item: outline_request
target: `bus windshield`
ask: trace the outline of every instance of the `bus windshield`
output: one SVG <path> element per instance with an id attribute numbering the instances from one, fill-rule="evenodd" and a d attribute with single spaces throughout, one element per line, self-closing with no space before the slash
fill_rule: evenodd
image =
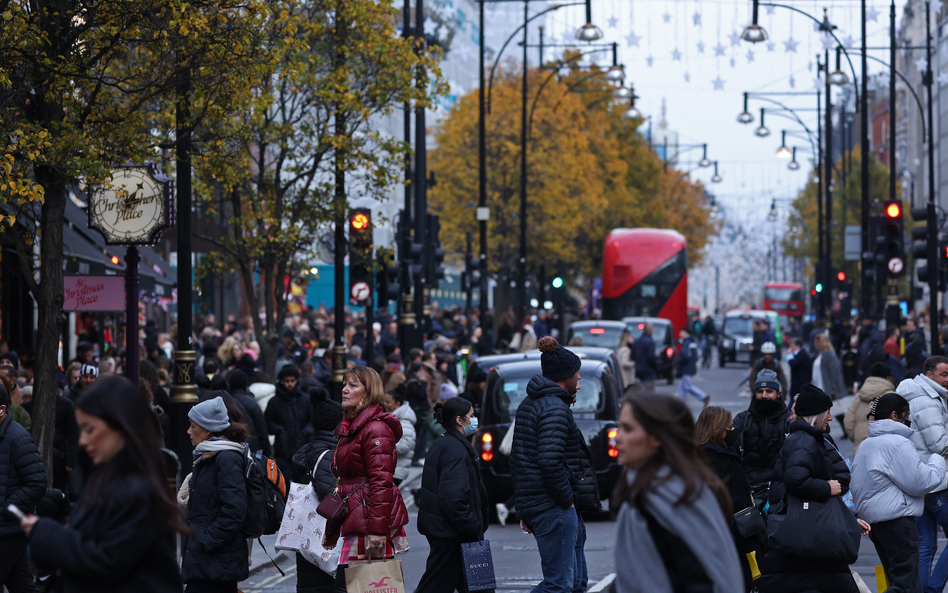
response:
<path id="1" fill-rule="evenodd" d="M 784 301 L 798 301 L 802 300 L 802 292 L 800 289 L 792 288 L 766 288 L 765 293 L 765 300 Z"/>

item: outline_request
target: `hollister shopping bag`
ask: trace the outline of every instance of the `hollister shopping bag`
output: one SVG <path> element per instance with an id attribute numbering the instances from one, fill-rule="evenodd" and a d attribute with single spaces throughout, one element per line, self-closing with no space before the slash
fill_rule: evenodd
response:
<path id="1" fill-rule="evenodd" d="M 493 590 L 497 586 L 489 541 L 484 540 L 460 544 L 464 563 L 464 574 L 467 591 L 474 591 Z"/>
<path id="2" fill-rule="evenodd" d="M 378 561 L 351 566 L 345 569 L 347 593 L 406 593 L 401 559 L 393 559 L 385 561 Z"/>

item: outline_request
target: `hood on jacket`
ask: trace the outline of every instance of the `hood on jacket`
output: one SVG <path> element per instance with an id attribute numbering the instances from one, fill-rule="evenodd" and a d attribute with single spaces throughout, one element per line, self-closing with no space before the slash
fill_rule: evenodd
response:
<path id="1" fill-rule="evenodd" d="M 392 429 L 396 443 L 400 439 L 403 433 L 400 420 L 390 413 L 386 413 L 380 405 L 374 405 L 366 408 L 344 430 L 344 423 L 340 423 L 333 433 L 336 437 L 353 435 L 362 429 L 370 422 L 374 420 L 379 420 L 385 423 Z"/>
<path id="2" fill-rule="evenodd" d="M 289 391 L 284 387 L 282 383 L 278 383 L 274 386 L 276 387 L 276 391 L 275 395 L 283 399 L 292 399 L 300 397 L 302 393 L 299 388 L 299 383 L 297 383 L 297 387 L 293 391 Z"/>
<path id="3" fill-rule="evenodd" d="M 944 399 L 948 399 L 948 391 L 922 373 L 911 379 L 906 379 L 900 383 L 898 393 L 904 397 L 908 402 L 924 395 L 928 397 L 940 397 Z"/>
<path id="4" fill-rule="evenodd" d="M 403 403 L 401 406 L 391 412 L 391 414 L 400 420 L 404 420 L 413 425 L 417 422 L 417 416 L 415 413 L 407 403 Z"/>
<path id="5" fill-rule="evenodd" d="M 531 379 L 526 388 L 527 396 L 533 399 L 537 399 L 549 396 L 554 396 L 563 400 L 567 405 L 571 405 L 574 400 L 574 396 L 572 396 L 563 388 L 554 382 L 540 374 L 537 374 Z"/>
<path id="6" fill-rule="evenodd" d="M 870 438 L 885 435 L 892 434 L 904 437 L 908 439 L 915 431 L 904 424 L 890 419 L 883 419 L 870 422 L 868 429 Z"/>
<path id="7" fill-rule="evenodd" d="M 856 395 L 860 400 L 869 403 L 874 399 L 886 393 L 895 391 L 896 387 L 893 383 L 883 378 L 869 376 L 859 390 Z"/>
<path id="8" fill-rule="evenodd" d="M 825 434 L 807 422 L 802 418 L 798 418 L 790 424 L 789 433 L 800 432 L 805 432 L 821 443 L 825 440 Z"/>

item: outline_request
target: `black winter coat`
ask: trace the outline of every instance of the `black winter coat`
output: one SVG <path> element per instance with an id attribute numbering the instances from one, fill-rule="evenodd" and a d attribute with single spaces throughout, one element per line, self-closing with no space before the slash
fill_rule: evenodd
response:
<path id="1" fill-rule="evenodd" d="M 337 442 L 335 437 L 331 431 L 315 431 L 313 442 L 303 446 L 293 457 L 294 475 L 293 481 L 300 483 L 311 483 L 320 499 L 331 493 L 334 488 L 334 478 L 331 472 L 331 461 Z M 296 557 L 297 569 L 297 593 L 336 593 L 335 579 L 297 553 Z M 324 451 L 328 451 L 319 462 L 319 467 L 313 472 L 317 462 Z"/>
<path id="2" fill-rule="evenodd" d="M 744 467 L 751 485 L 754 486 L 772 481 L 775 475 L 773 469 L 784 443 L 789 426 L 789 413 L 784 403 L 780 401 L 773 411 L 766 414 L 758 408 L 760 400 L 752 398 L 747 410 L 740 413 L 734 418 L 734 427 L 738 434 L 737 450 L 741 454 Z"/>
<path id="3" fill-rule="evenodd" d="M 510 459 L 510 465 L 518 515 L 531 516 L 558 506 L 566 510 L 575 502 L 578 486 L 576 478 L 582 473 L 584 461 L 589 462 L 579 445 L 583 437 L 574 419 L 570 406 L 574 398 L 557 384 L 541 375 L 534 375 L 527 387 L 527 397 L 517 409 L 515 431 Z"/>
<path id="4" fill-rule="evenodd" d="M 244 477 L 245 463 L 244 455 L 235 451 L 221 451 L 202 459 L 193 467 L 188 508 L 191 526 L 195 532 L 188 538 L 182 565 L 182 578 L 185 583 L 201 580 L 220 581 L 240 581 L 248 578 L 248 549 L 246 540 L 241 531 L 247 512 L 246 486 Z"/>
<path id="5" fill-rule="evenodd" d="M 458 430 L 448 430 L 437 438 L 427 452 L 420 490 L 418 494 L 418 529 L 421 534 L 431 538 L 468 542 L 480 540 L 488 527 L 489 519 L 488 499 L 478 471 L 477 454 L 470 442 Z"/>
<path id="6" fill-rule="evenodd" d="M 308 394 L 301 393 L 298 389 L 291 392 L 287 391 L 281 383 L 276 383 L 276 396 L 269 400 L 265 414 L 269 434 L 275 435 L 274 449 L 273 456 L 282 472 L 286 475 L 292 475 L 292 457 L 308 441 L 312 434 L 311 419 L 311 408 Z"/>
<path id="7" fill-rule="evenodd" d="M 63 463 L 65 467 L 76 468 L 79 449 L 78 443 L 80 434 L 75 415 L 75 405 L 67 398 L 59 394 L 56 399 L 55 410 L 55 427 L 53 441 L 54 457 Z M 22 405 L 24 409 L 32 416 L 34 399 Z"/>
<path id="8" fill-rule="evenodd" d="M 655 354 L 655 346 L 654 341 L 650 334 L 643 333 L 640 337 L 635 340 L 632 345 L 632 354 L 636 363 L 635 370 L 637 376 L 642 380 L 650 380 L 654 379 L 657 365 Z"/>
<path id="9" fill-rule="evenodd" d="M 749 480 L 741 462 L 738 453 L 732 449 L 712 443 L 706 443 L 700 447 L 707 457 L 713 471 L 724 483 L 727 488 L 731 498 L 733 511 L 737 512 L 754 504 Z"/>
<path id="10" fill-rule="evenodd" d="M 799 417 L 790 426 L 790 433 L 778 458 L 775 470 L 775 478 L 770 491 L 770 513 L 777 514 L 784 511 L 787 494 L 793 494 L 801 499 L 822 502 L 830 498 L 831 488 L 827 480 L 839 480 L 843 495 L 848 491 L 851 478 L 850 470 L 834 448 L 826 445 L 824 434 Z M 828 573 L 849 573 L 849 567 L 843 562 L 803 559 L 769 549 L 760 562 L 762 572 L 770 575 L 801 574 L 818 575 Z"/>
<path id="11" fill-rule="evenodd" d="M 22 426 L 15 422 L 11 415 L 7 413 L 0 417 L 0 510 L 0 537 L 23 534 L 19 520 L 5 510 L 8 505 L 13 504 L 25 513 L 34 513 L 37 504 L 46 493 L 47 476 L 38 451 L 31 436 Z"/>
<path id="12" fill-rule="evenodd" d="M 245 390 L 241 389 L 235 389 L 231 395 L 239 406 L 246 412 L 244 421 L 251 429 L 252 437 L 249 443 L 252 451 L 254 452 L 262 450 L 264 455 L 272 457 L 272 448 L 269 439 L 269 433 L 266 420 L 262 411 L 255 398 Z"/>
<path id="13" fill-rule="evenodd" d="M 812 382 L 812 373 L 813 359 L 806 350 L 805 348 L 801 348 L 791 356 L 787 356 L 787 361 L 790 368 L 790 392 L 783 395 L 791 398 L 798 394 L 804 384 Z"/>
<path id="14" fill-rule="evenodd" d="M 175 556 L 171 529 L 160 517 L 156 500 L 146 483 L 138 476 L 129 476 L 112 487 L 112 494 L 99 507 L 88 509 L 79 504 L 68 527 L 50 519 L 42 517 L 33 528 L 30 541 L 31 555 L 41 565 L 61 569 L 63 592 L 118 593 L 180 593 L 182 588 L 179 568 Z"/>

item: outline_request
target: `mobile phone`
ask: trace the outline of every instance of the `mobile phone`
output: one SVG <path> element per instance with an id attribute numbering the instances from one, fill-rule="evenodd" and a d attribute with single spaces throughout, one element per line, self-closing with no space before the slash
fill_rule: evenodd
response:
<path id="1" fill-rule="evenodd" d="M 27 515 L 20 510 L 19 508 L 12 504 L 7 505 L 7 511 L 12 514 L 16 516 L 21 521 L 26 519 Z"/>

